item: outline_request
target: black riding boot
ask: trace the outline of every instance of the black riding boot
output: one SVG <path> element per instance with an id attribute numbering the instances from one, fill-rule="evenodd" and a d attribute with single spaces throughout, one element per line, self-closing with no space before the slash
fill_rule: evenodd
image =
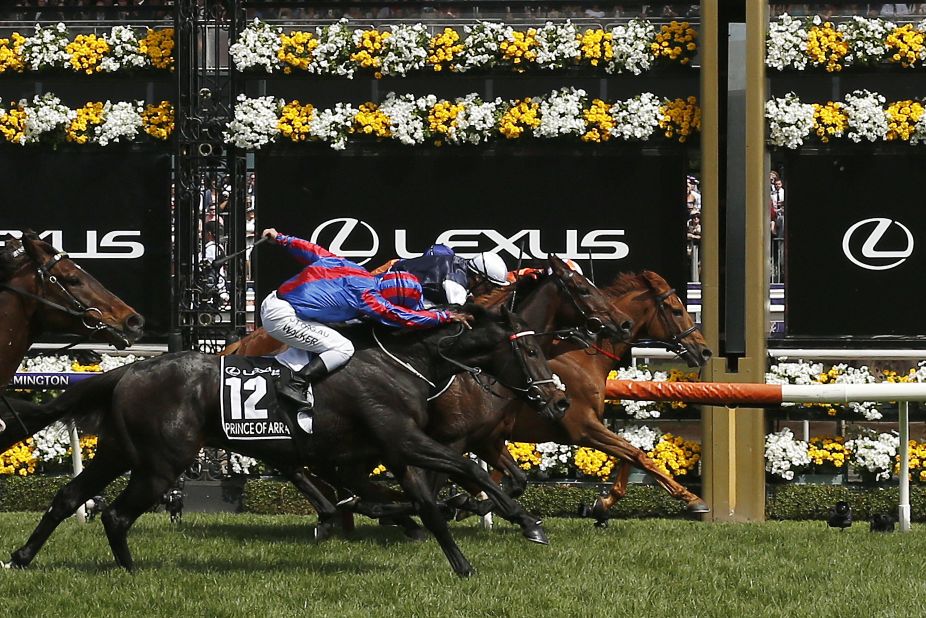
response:
<path id="1" fill-rule="evenodd" d="M 316 356 L 298 372 L 292 372 L 289 380 L 279 385 L 277 391 L 278 396 L 287 398 L 302 406 L 310 406 L 307 396 L 307 392 L 309 385 L 328 374 L 328 370 L 322 359 Z"/>

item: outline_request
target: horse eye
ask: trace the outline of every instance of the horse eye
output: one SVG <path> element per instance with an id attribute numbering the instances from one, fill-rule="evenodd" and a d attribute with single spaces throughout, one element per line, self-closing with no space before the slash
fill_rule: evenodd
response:
<path id="1" fill-rule="evenodd" d="M 591 292 L 589 288 L 587 287 L 583 286 L 577 288 L 578 293 L 583 296 L 589 296 Z"/>
<path id="2" fill-rule="evenodd" d="M 529 357 L 536 357 L 537 355 L 537 351 L 533 348 L 529 348 L 525 351 Z"/>
<path id="3" fill-rule="evenodd" d="M 81 281 L 78 277 L 74 276 L 62 276 L 61 281 L 65 284 L 71 286 L 78 286 L 83 285 Z"/>
<path id="4" fill-rule="evenodd" d="M 683 316 L 683 311 L 680 309 L 673 309 L 672 312 L 675 317 L 679 317 L 679 318 Z"/>

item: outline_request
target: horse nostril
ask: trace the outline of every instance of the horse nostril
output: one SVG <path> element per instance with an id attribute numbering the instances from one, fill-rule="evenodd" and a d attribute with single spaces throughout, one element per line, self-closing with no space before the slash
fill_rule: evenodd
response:
<path id="1" fill-rule="evenodd" d="M 705 360 L 709 360 L 712 356 L 712 352 L 708 349 L 704 349 L 701 353 L 701 357 Z"/>
<path id="2" fill-rule="evenodd" d="M 557 401 L 555 404 L 556 410 L 564 414 L 570 406 L 570 401 L 568 396 Z"/>
<path id="3" fill-rule="evenodd" d="M 623 333 L 629 334 L 632 332 L 633 322 L 630 320 L 626 320 L 620 323 L 620 327 Z"/>
<path id="4" fill-rule="evenodd" d="M 139 332 L 143 329 L 145 322 L 143 316 L 136 314 L 130 314 L 124 321 L 124 326 L 127 331 L 132 332 Z"/>

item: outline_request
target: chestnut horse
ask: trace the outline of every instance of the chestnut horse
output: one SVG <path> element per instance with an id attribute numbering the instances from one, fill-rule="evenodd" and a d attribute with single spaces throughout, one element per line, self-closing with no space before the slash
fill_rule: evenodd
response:
<path id="1" fill-rule="evenodd" d="M 122 350 L 133 343 L 143 334 L 144 319 L 132 308 L 112 293 L 68 257 L 30 231 L 26 231 L 20 240 L 8 235 L 0 252 L 0 360 L 0 388 L 8 384 L 28 349 L 40 334 L 52 332 L 81 335 L 93 340 L 104 341 Z M 0 433 L 6 433 L 0 441 L 8 447 L 41 428 L 22 427 L 7 405 L 0 405 Z"/>

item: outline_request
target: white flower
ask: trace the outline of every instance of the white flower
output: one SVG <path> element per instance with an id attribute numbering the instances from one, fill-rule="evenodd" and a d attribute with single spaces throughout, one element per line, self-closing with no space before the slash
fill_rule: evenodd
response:
<path id="1" fill-rule="evenodd" d="M 769 22 L 766 46 L 766 66 L 780 70 L 791 68 L 802 70 L 806 67 L 809 58 L 806 52 L 808 33 L 804 20 L 796 19 L 785 13 L 780 16 L 777 21 Z"/>
<path id="2" fill-rule="evenodd" d="M 102 36 L 110 48 L 109 53 L 104 56 L 100 63 L 100 67 L 103 72 L 114 72 L 127 69 L 142 68 L 150 65 L 150 58 L 145 54 L 141 53 L 136 33 L 131 27 L 121 26 L 114 26 L 109 33 Z"/>
<path id="3" fill-rule="evenodd" d="M 574 457 L 574 448 L 571 446 L 563 445 L 553 442 L 537 443 L 535 447 L 541 458 L 539 469 L 542 471 L 561 472 L 560 473 L 566 472 L 570 463 Z"/>
<path id="4" fill-rule="evenodd" d="M 640 420 L 651 418 L 658 418 L 660 415 L 659 402 L 649 401 L 621 400 L 620 405 L 628 416 Z M 668 374 L 665 372 L 652 372 L 647 369 L 640 367 L 617 368 L 617 380 L 654 381 L 659 382 L 668 380 Z"/>
<path id="5" fill-rule="evenodd" d="M 661 102 L 657 96 L 651 93 L 644 93 L 633 98 L 617 102 L 612 105 L 609 111 L 616 125 L 609 131 L 613 137 L 629 140 L 645 140 L 651 137 L 653 133 L 659 126 Z"/>
<path id="6" fill-rule="evenodd" d="M 429 95 L 416 99 L 412 94 L 399 95 L 389 92 L 379 108 L 390 120 L 390 129 L 392 137 L 407 145 L 421 145 L 429 135 L 426 132 L 428 110 L 438 101 L 434 95 Z"/>
<path id="7" fill-rule="evenodd" d="M 765 103 L 765 115 L 768 122 L 769 130 L 768 142 L 772 145 L 795 149 L 800 147 L 807 136 L 811 134 L 814 127 L 814 105 L 802 103 L 794 92 L 790 92 L 782 98 L 773 98 Z"/>
<path id="8" fill-rule="evenodd" d="M 67 455 L 70 448 L 70 436 L 68 427 L 64 423 L 56 422 L 44 429 L 38 432 L 33 436 L 34 444 L 34 453 L 36 458 L 43 463 L 63 463 Z"/>
<path id="9" fill-rule="evenodd" d="M 278 135 L 279 112 L 282 102 L 271 96 L 260 97 L 252 99 L 248 98 L 244 95 L 239 95 L 237 101 L 234 112 L 234 119 L 228 123 L 224 138 L 226 142 L 242 149 L 258 149 L 274 141 Z"/>
<path id="10" fill-rule="evenodd" d="M 35 24 L 35 33 L 31 36 L 26 38 L 22 45 L 22 54 L 24 62 L 32 71 L 48 68 L 63 68 L 67 66 L 70 56 L 66 50 L 69 40 L 66 28 L 62 22 L 54 26 L 43 27 L 39 24 Z"/>
<path id="11" fill-rule="evenodd" d="M 535 62 L 538 67 L 547 69 L 562 68 L 575 63 L 580 58 L 580 49 L 578 29 L 568 20 L 560 25 L 549 22 L 537 30 L 536 38 L 538 43 Z"/>
<path id="12" fill-rule="evenodd" d="M 612 29 L 613 58 L 606 66 L 606 72 L 611 73 L 632 72 L 635 76 L 652 67 L 654 57 L 650 49 L 650 44 L 655 40 L 655 28 L 649 21 L 638 19 L 632 19 L 625 25 L 620 25 Z"/>
<path id="13" fill-rule="evenodd" d="M 104 104 L 103 115 L 103 123 L 94 129 L 93 141 L 101 146 L 105 146 L 112 142 L 118 142 L 123 138 L 130 140 L 134 139 L 142 128 L 142 113 L 145 107 L 141 101 L 112 103 L 108 101 Z"/>
<path id="14" fill-rule="evenodd" d="M 859 438 L 847 441 L 846 448 L 852 452 L 851 461 L 853 468 L 857 471 L 875 473 L 875 480 L 886 480 L 891 477 L 897 451 L 900 446 L 898 435 L 894 432 L 877 434 L 871 430 L 865 430 Z"/>
<path id="15" fill-rule="evenodd" d="M 857 143 L 865 140 L 872 142 L 884 139 L 888 130 L 888 118 L 887 113 L 883 106 L 887 100 L 882 95 L 865 90 L 856 90 L 852 94 L 846 95 L 845 100 L 848 119 L 848 129 L 846 134 L 848 138 Z"/>
<path id="16" fill-rule="evenodd" d="M 39 141 L 44 134 L 65 130 L 68 125 L 76 116 L 76 112 L 62 105 L 59 98 L 50 93 L 39 96 L 35 96 L 30 104 L 25 100 L 20 101 L 20 105 L 24 107 L 26 114 L 23 143 L 34 143 Z"/>
<path id="17" fill-rule="evenodd" d="M 795 470 L 809 466 L 811 462 L 808 452 L 808 444 L 803 441 L 795 440 L 793 434 L 790 429 L 786 428 L 778 432 L 767 434 L 765 442 L 765 470 L 775 476 L 788 480 L 794 479 Z"/>
<path id="18" fill-rule="evenodd" d="M 656 446 L 662 439 L 662 432 L 658 429 L 651 428 L 647 426 L 635 425 L 627 425 L 615 433 L 626 440 L 633 446 L 643 451 L 648 452 L 654 450 Z"/>
<path id="19" fill-rule="evenodd" d="M 585 122 L 582 114 L 585 102 L 586 94 L 584 90 L 572 88 L 564 88 L 541 98 L 539 109 L 540 124 L 532 130 L 536 137 L 548 138 L 571 135 L 581 136 L 585 130 Z"/>
<path id="20" fill-rule="evenodd" d="M 868 384 L 876 382 L 875 378 L 870 372 L 867 366 L 856 368 L 843 363 L 835 365 L 826 370 L 821 362 L 811 364 L 801 361 L 799 362 L 784 362 L 772 365 L 770 369 L 766 374 L 766 384 L 785 384 L 812 385 L 821 383 L 819 376 L 826 374 L 831 375 L 835 373 L 835 378 L 829 377 L 827 383 L 846 384 Z M 880 404 L 873 402 L 851 402 L 845 405 L 850 412 L 857 414 L 868 420 L 877 420 L 881 418 Z M 783 407 L 797 405 L 792 403 L 782 403 Z"/>
<path id="21" fill-rule="evenodd" d="M 316 28 L 316 32 L 319 43 L 313 52 L 313 60 L 307 67 L 308 72 L 325 75 L 334 75 L 352 78 L 356 67 L 350 58 L 353 44 L 352 37 L 352 32 L 347 26 L 348 20 L 343 17 L 338 23 Z"/>
<path id="22" fill-rule="evenodd" d="M 283 29 L 276 27 L 272 27 L 255 18 L 253 22 L 243 29 L 236 43 L 230 46 L 229 51 L 237 70 L 241 71 L 261 67 L 268 73 L 281 66 L 277 54 L 281 46 L 280 35 Z"/>
<path id="23" fill-rule="evenodd" d="M 339 103 L 333 108 L 317 111 L 310 125 L 310 134 L 314 138 L 330 144 L 333 150 L 344 150 L 355 117 L 359 110 L 349 104 Z"/>
<path id="24" fill-rule="evenodd" d="M 381 65 L 380 70 L 383 75 L 392 76 L 404 76 L 410 71 L 423 69 L 427 60 L 429 39 L 427 29 L 422 23 L 412 25 L 399 24 L 390 26 L 391 36 L 385 39 Z"/>
<path id="25" fill-rule="evenodd" d="M 837 26 L 837 30 L 843 33 L 848 46 L 849 52 L 844 59 L 845 66 L 877 64 L 883 60 L 889 49 L 885 42 L 888 35 L 896 27 L 894 23 L 878 18 L 869 18 L 858 16 L 853 16 L 850 21 L 841 23 Z"/>
<path id="26" fill-rule="evenodd" d="M 503 24 L 481 21 L 473 26 L 464 26 L 463 50 L 458 61 L 453 67 L 453 71 L 462 72 L 472 69 L 487 69 L 495 66 L 499 59 L 499 44 L 507 38 L 506 32 L 512 30 Z"/>
<path id="27" fill-rule="evenodd" d="M 488 141 L 495 132 L 498 120 L 502 113 L 503 102 L 499 97 L 492 101 L 485 102 L 477 94 L 473 93 L 459 99 L 455 102 L 463 105 L 463 109 L 457 116 L 455 125 L 451 127 L 447 137 L 449 143 L 458 144 L 479 144 Z"/>

